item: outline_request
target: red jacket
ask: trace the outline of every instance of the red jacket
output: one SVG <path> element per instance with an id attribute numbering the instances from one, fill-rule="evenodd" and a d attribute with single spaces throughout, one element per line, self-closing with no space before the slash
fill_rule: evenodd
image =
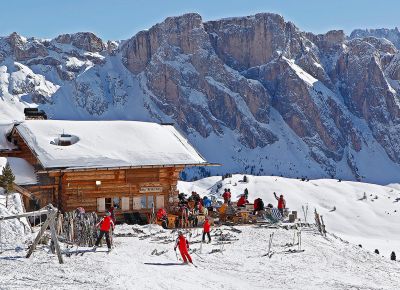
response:
<path id="1" fill-rule="evenodd" d="M 203 228 L 203 230 L 205 233 L 209 233 L 210 231 L 210 224 L 208 220 L 205 220 Z"/>
<path id="2" fill-rule="evenodd" d="M 232 197 L 231 196 L 230 192 L 226 191 L 225 191 L 223 195 L 224 200 L 228 200 Z"/>
<path id="3" fill-rule="evenodd" d="M 284 199 L 285 198 L 279 198 L 278 201 L 278 209 L 284 209 L 286 207 L 286 203 Z"/>
<path id="4" fill-rule="evenodd" d="M 248 202 L 245 197 L 244 195 L 242 196 L 241 196 L 237 203 L 237 206 L 242 206 L 246 204 L 247 202 L 248 204 Z"/>
<path id="5" fill-rule="evenodd" d="M 255 199 L 254 202 L 254 210 L 257 210 L 258 208 L 258 203 L 259 203 L 258 199 Z"/>
<path id="6" fill-rule="evenodd" d="M 175 247 L 179 247 L 179 249 L 182 253 L 182 251 L 187 251 L 189 248 L 189 244 L 185 237 L 182 235 L 183 236 L 179 236 L 176 243 Z"/>
<path id="7" fill-rule="evenodd" d="M 111 226 L 114 230 L 114 222 L 112 220 L 111 216 L 106 216 L 97 224 L 100 225 L 100 230 L 108 232 L 110 229 Z"/>
<path id="8" fill-rule="evenodd" d="M 166 213 L 165 209 L 161 208 L 157 211 L 157 214 L 156 215 L 158 220 L 161 220 L 165 216 L 167 215 L 167 211 Z"/>

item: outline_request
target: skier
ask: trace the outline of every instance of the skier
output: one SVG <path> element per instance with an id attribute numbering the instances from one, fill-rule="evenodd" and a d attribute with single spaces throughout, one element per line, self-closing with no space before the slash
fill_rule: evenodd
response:
<path id="1" fill-rule="evenodd" d="M 204 196 L 203 199 L 203 206 L 207 208 L 207 209 L 211 207 L 211 200 L 206 196 Z"/>
<path id="2" fill-rule="evenodd" d="M 242 195 L 238 201 L 237 204 L 238 207 L 245 207 L 245 204 L 250 202 L 247 201 L 249 200 L 247 200 L 245 195 Z"/>
<path id="3" fill-rule="evenodd" d="M 203 227 L 203 231 L 202 242 L 205 242 L 205 237 L 207 234 L 208 238 L 208 243 L 212 242 L 211 241 L 210 229 L 210 225 L 208 217 L 206 217 L 205 220 Z"/>
<path id="4" fill-rule="evenodd" d="M 257 198 L 254 202 L 254 208 L 253 215 L 257 215 L 256 214 L 262 217 L 264 217 L 265 210 L 264 205 L 264 203 L 262 199 L 261 198 Z"/>
<path id="5" fill-rule="evenodd" d="M 179 231 L 175 246 L 174 247 L 174 251 L 176 251 L 176 248 L 179 247 L 179 250 L 181 254 L 183 260 L 186 265 L 188 262 L 193 263 L 191 257 L 188 252 L 189 247 L 189 243 L 188 242 L 181 231 Z"/>
<path id="6" fill-rule="evenodd" d="M 284 195 L 280 195 L 279 199 L 274 191 L 274 196 L 275 198 L 278 202 L 278 209 L 280 212 L 283 218 L 284 214 L 284 210 L 286 207 L 286 202 L 283 196 Z"/>
<path id="7" fill-rule="evenodd" d="M 104 235 L 105 235 L 106 239 L 106 242 L 108 247 L 108 251 L 111 251 L 111 247 L 110 234 L 109 235 L 110 227 L 113 231 L 114 229 L 114 223 L 111 217 L 111 213 L 109 212 L 107 212 L 105 217 L 102 218 L 98 224 L 96 224 L 96 227 L 100 227 L 100 234 L 97 240 L 96 239 L 95 248 L 97 248 L 98 247 L 100 242 Z"/>
<path id="8" fill-rule="evenodd" d="M 166 209 L 160 208 L 157 212 L 156 216 L 158 221 L 160 221 L 162 225 L 162 226 L 165 230 L 167 227 L 168 220 L 167 216 L 167 212 L 164 210 Z"/>
<path id="9" fill-rule="evenodd" d="M 224 203 L 230 203 L 231 198 L 231 194 L 229 189 L 225 189 L 225 191 L 222 196 L 224 200 Z"/>

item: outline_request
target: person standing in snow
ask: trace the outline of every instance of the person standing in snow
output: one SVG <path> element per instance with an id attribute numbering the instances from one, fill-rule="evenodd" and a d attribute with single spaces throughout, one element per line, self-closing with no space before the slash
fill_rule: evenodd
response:
<path id="1" fill-rule="evenodd" d="M 208 239 L 208 243 L 212 242 L 211 241 L 210 229 L 210 225 L 208 217 L 206 217 L 205 220 L 203 227 L 203 231 L 202 242 L 205 242 L 205 237 L 207 234 Z"/>
<path id="2" fill-rule="evenodd" d="M 286 202 L 283 196 L 284 195 L 280 195 L 279 199 L 274 191 L 274 196 L 275 198 L 278 202 L 278 209 L 280 212 L 283 218 L 284 214 L 284 210 L 286 207 Z"/>
<path id="3" fill-rule="evenodd" d="M 237 204 L 238 207 L 245 207 L 245 204 L 250 202 L 247 201 L 249 200 L 247 200 L 245 195 L 242 195 L 238 201 Z"/>
<path id="4" fill-rule="evenodd" d="M 231 199 L 231 194 L 229 189 L 225 189 L 225 191 L 222 196 L 224 200 L 224 203 L 230 203 Z"/>
<path id="5" fill-rule="evenodd" d="M 95 247 L 98 247 L 100 242 L 104 235 L 106 237 L 106 241 L 108 248 L 109 252 L 111 250 L 110 231 L 110 229 L 114 230 L 114 223 L 111 217 L 111 213 L 109 212 L 107 212 L 105 218 L 104 216 L 97 225 L 95 226 L 100 228 L 100 234 L 97 240 L 96 239 Z"/>
<path id="6" fill-rule="evenodd" d="M 189 243 L 186 239 L 181 231 L 178 234 L 178 239 L 177 237 L 176 243 L 174 247 L 174 251 L 176 251 L 177 246 L 178 247 L 182 257 L 183 261 L 187 264 L 188 262 L 193 263 L 192 260 L 192 259 L 188 252 L 189 248 Z"/>

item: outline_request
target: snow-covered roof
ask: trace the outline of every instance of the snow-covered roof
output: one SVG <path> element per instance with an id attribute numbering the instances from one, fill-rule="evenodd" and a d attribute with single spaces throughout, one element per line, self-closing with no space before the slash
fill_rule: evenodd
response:
<path id="1" fill-rule="evenodd" d="M 14 123 L 7 121 L 1 121 L 0 119 L 0 151 L 5 150 L 11 150 L 16 149 L 15 145 L 11 143 L 6 139 L 6 135 L 11 131 L 14 125 Z"/>
<path id="2" fill-rule="evenodd" d="M 34 169 L 32 165 L 28 163 L 25 159 L 13 157 L 0 157 L 0 175 L 1 173 L 3 168 L 6 164 L 7 162 L 9 163 L 15 177 L 15 183 L 19 185 L 27 185 L 36 184 L 37 182 L 37 177 Z"/>
<path id="3" fill-rule="evenodd" d="M 173 126 L 147 122 L 129 121 L 72 121 L 50 120 L 28 120 L 18 125 L 16 129 L 37 157 L 44 168 L 49 169 L 53 168 L 74 169 L 84 168 L 129 167 L 179 165 L 204 165 L 208 163 Z M 72 136 L 72 145 L 66 146 L 55 145 L 63 133 Z"/>

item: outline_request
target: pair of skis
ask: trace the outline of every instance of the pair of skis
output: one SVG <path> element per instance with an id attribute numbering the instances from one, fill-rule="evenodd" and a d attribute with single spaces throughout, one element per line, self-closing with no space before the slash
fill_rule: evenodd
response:
<path id="1" fill-rule="evenodd" d="M 266 254 L 262 255 L 262 257 L 268 256 L 267 257 L 271 258 L 274 253 L 272 250 L 272 246 L 274 233 L 271 233 L 269 236 L 268 251 Z"/>

